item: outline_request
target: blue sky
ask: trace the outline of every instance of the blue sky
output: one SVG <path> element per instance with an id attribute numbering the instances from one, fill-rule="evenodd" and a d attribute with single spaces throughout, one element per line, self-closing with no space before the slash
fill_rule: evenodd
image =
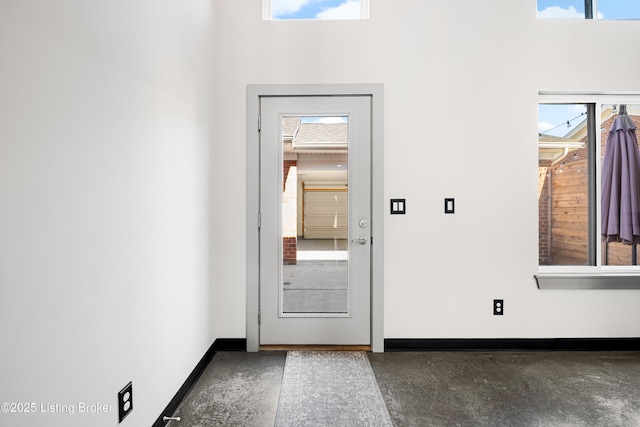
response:
<path id="1" fill-rule="evenodd" d="M 537 0 L 537 8 L 539 17 L 544 18 L 584 18 L 584 0 Z M 596 16 L 601 19 L 640 19 L 640 1 L 636 0 L 596 0 L 597 11 Z"/>
<path id="2" fill-rule="evenodd" d="M 333 123 L 348 123 L 348 117 L 344 116 L 325 116 L 321 117 L 315 116 L 308 116 L 304 117 L 301 117 L 301 123 L 326 123 L 324 124 Z"/>
<path id="3" fill-rule="evenodd" d="M 540 104 L 538 111 L 538 131 L 547 134 L 545 135 L 564 136 L 579 124 L 586 119 L 586 115 L 581 114 L 586 112 L 586 108 L 584 104 Z M 570 126 L 567 126 L 566 121 L 569 121 Z"/>
<path id="4" fill-rule="evenodd" d="M 586 109 L 585 104 L 539 104 L 538 113 L 538 132 L 546 135 L 563 137 L 586 119 Z M 640 115 L 640 104 L 627 104 L 628 115 Z M 614 106 L 614 114 L 618 113 L 616 104 L 602 104 L 602 112 Z M 571 126 L 565 125 L 568 120 Z"/>
<path id="5" fill-rule="evenodd" d="M 360 0 L 271 0 L 272 8 L 272 14 L 274 19 L 360 19 Z"/>

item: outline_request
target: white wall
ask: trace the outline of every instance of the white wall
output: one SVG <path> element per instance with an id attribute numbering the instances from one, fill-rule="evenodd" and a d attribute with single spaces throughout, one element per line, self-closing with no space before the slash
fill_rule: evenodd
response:
<path id="1" fill-rule="evenodd" d="M 210 323 L 209 242 L 209 152 L 213 71 L 215 3 L 208 0 L 87 1 L 83 0 L 3 0 L 0 4 L 0 338 L 0 402 L 35 402 L 40 413 L 40 405 L 72 405 L 77 413 L 0 414 L 0 426 L 117 426 L 116 393 L 132 379 L 135 408 L 122 425 L 136 426 L 151 425 L 216 337 Z M 78 414 L 79 403 L 114 405 L 107 414 Z"/>
<path id="2" fill-rule="evenodd" d="M 245 158 L 246 84 L 262 83 L 383 83 L 385 87 L 385 198 L 407 198 L 407 216 L 385 216 L 385 338 L 614 337 L 640 336 L 640 293 L 633 291 L 538 291 L 533 276 L 537 271 L 537 92 L 562 90 L 605 91 L 637 90 L 636 57 L 624 53 L 640 30 L 640 22 L 536 21 L 536 0 L 479 2 L 475 1 L 371 0 L 371 20 L 360 22 L 262 22 L 259 0 L 239 0 L 220 2 L 217 90 L 217 107 L 224 118 L 217 129 L 216 156 L 235 161 L 217 164 L 215 194 L 235 209 L 218 212 L 214 253 L 220 264 L 217 270 L 219 336 L 245 337 L 245 216 Z M 493 298 L 505 299 L 505 317 L 493 317 L 491 308 Z M 444 197 L 456 197 L 456 215 L 443 215 Z"/>

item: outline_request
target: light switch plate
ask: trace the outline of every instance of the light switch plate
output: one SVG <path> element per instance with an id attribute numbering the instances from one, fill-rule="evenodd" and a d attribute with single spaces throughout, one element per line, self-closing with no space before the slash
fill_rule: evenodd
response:
<path id="1" fill-rule="evenodd" d="M 406 214 L 406 199 L 390 199 L 390 213 L 393 214 Z"/>
<path id="2" fill-rule="evenodd" d="M 455 213 L 455 202 L 454 198 L 445 198 L 445 204 L 444 213 L 447 214 L 451 214 Z"/>

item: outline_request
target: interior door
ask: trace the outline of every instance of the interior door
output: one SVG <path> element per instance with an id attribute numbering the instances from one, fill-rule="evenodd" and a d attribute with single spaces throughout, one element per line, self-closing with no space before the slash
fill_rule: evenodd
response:
<path id="1" fill-rule="evenodd" d="M 371 231 L 371 98 L 367 96 L 312 96 L 308 97 L 261 97 L 260 106 L 260 345 L 295 344 L 368 345 L 371 339 Z M 305 235 L 305 220 L 313 224 Z"/>

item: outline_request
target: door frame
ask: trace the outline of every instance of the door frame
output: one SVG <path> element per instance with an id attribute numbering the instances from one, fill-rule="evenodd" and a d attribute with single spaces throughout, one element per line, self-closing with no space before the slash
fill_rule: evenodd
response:
<path id="1" fill-rule="evenodd" d="M 250 84 L 247 88 L 246 205 L 246 320 L 247 352 L 259 352 L 259 305 L 260 301 L 259 264 L 259 235 L 260 181 L 260 135 L 259 131 L 260 109 L 260 98 L 265 97 L 347 96 L 371 96 L 371 236 L 372 240 L 371 253 L 371 346 L 373 352 L 384 352 L 383 322 L 384 308 L 384 218 L 385 206 L 384 199 L 383 158 L 384 151 L 383 136 L 383 96 L 384 86 L 380 84 L 336 84 L 310 85 Z"/>

